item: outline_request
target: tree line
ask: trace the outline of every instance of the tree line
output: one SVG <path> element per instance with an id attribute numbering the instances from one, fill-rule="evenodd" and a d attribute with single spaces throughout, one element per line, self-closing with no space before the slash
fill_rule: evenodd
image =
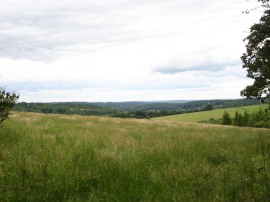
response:
<path id="1" fill-rule="evenodd" d="M 203 123 L 219 124 L 226 125 L 230 125 L 242 127 L 247 127 L 266 128 L 270 128 L 270 103 L 267 109 L 259 109 L 258 111 L 254 112 L 250 112 L 246 111 L 243 113 L 236 111 L 233 117 L 226 111 L 225 110 L 221 119 L 214 119 L 212 118 L 207 121 L 200 121 Z"/>
<path id="2" fill-rule="evenodd" d="M 91 116 L 107 116 L 111 117 L 130 118 L 135 118 L 144 119 L 156 117 L 161 116 L 172 115 L 182 113 L 175 110 L 164 110 L 142 111 L 128 111 L 118 110 L 106 107 L 102 107 L 94 105 L 90 103 L 78 103 L 74 102 L 60 103 L 30 103 L 22 102 L 16 104 L 14 108 L 15 111 L 24 112 L 46 113 L 47 114 L 69 114 L 69 115 L 73 114 Z"/>
<path id="3" fill-rule="evenodd" d="M 231 117 L 229 113 L 225 111 L 223 115 L 222 122 L 225 125 L 231 125 L 243 127 L 249 127 L 266 128 L 270 128 L 270 104 L 269 107 L 267 109 L 263 110 L 264 109 L 259 109 L 258 111 L 251 113 L 250 113 L 246 111 L 243 114 L 237 111 L 235 113 L 234 117 Z"/>

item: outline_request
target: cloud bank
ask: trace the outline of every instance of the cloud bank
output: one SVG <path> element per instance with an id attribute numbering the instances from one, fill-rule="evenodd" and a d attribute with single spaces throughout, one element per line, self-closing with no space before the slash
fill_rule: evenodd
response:
<path id="1" fill-rule="evenodd" d="M 259 10 L 249 15 L 241 15 L 243 10 L 254 7 L 257 2 L 225 0 L 216 1 L 212 0 L 193 0 L 189 1 L 169 0 L 93 0 L 89 1 L 77 0 L 54 1 L 50 0 L 27 0 L 23 1 L 15 0 L 10 1 L 0 0 L 0 85 L 4 85 L 13 90 L 19 91 L 23 100 L 71 101 L 77 99 L 97 101 L 102 100 L 122 100 L 185 99 L 224 98 L 239 97 L 239 92 L 249 81 L 244 78 L 245 73 L 241 69 L 240 57 L 244 50 L 243 40 L 250 25 L 260 17 Z"/>

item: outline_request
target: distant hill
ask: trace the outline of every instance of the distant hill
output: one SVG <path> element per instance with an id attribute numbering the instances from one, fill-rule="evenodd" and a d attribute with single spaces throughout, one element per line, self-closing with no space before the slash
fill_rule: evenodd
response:
<path id="1" fill-rule="evenodd" d="M 194 101 L 182 100 L 156 101 L 146 102 L 142 101 L 124 102 L 63 102 L 41 103 L 27 103 L 25 102 L 17 103 L 15 107 L 15 111 L 28 112 L 48 113 L 57 114 L 75 114 L 93 116 L 106 116 L 128 118 L 150 118 L 178 114 L 209 110 L 209 109 L 217 109 L 229 107 L 235 107 L 252 105 L 256 104 L 260 104 L 260 101 L 255 99 L 238 99 L 234 100 L 206 100 Z"/>
<path id="2" fill-rule="evenodd" d="M 213 105 L 214 109 L 221 108 L 232 107 L 252 105 L 261 103 L 259 100 L 255 99 L 232 99 L 230 100 L 191 100 L 193 101 L 187 100 L 177 100 L 159 101 L 145 102 L 141 101 L 127 102 L 96 102 L 90 103 L 93 105 L 110 108 L 119 110 L 128 111 L 154 111 L 158 110 L 175 111 L 183 111 L 181 112 L 190 111 L 199 111 L 203 110 L 205 106 L 209 104 Z"/>
<path id="3" fill-rule="evenodd" d="M 80 102 L 74 102 L 44 103 L 30 103 L 20 102 L 22 103 L 17 103 L 14 109 L 15 111 L 26 112 L 48 113 L 55 114 L 72 114 L 87 115 L 104 116 L 108 116 L 113 114 L 116 113 L 116 110 L 110 108 L 94 105 L 92 103 Z"/>
<path id="4" fill-rule="evenodd" d="M 161 110 L 168 110 L 170 111 L 177 110 L 180 108 L 180 104 L 184 103 L 186 102 L 164 101 L 157 101 L 153 102 L 116 102 L 98 103 L 91 103 L 97 106 L 107 107 L 110 108 L 118 110 L 129 111 L 142 111 Z"/>

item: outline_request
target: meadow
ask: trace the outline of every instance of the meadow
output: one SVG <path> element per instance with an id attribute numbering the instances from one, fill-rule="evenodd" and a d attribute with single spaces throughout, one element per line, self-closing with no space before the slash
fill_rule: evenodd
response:
<path id="1" fill-rule="evenodd" d="M 270 144 L 270 130 L 264 129 L 245 128 L 180 122 L 126 119 L 102 117 L 90 117 L 74 115 L 48 115 L 33 113 L 22 113 L 16 112 L 0 126 L 0 201 L 159 201 L 269 201 L 270 186 L 269 182 L 270 172 L 269 164 Z"/>
<path id="2" fill-rule="evenodd" d="M 194 122 L 205 121 L 211 119 L 211 118 L 216 119 L 221 119 L 225 110 L 226 111 L 233 117 L 234 116 L 236 111 L 237 111 L 243 114 L 246 111 L 251 113 L 259 110 L 260 108 L 263 109 L 267 108 L 269 106 L 266 104 L 258 104 L 260 105 L 255 105 L 236 107 L 226 108 L 222 109 L 218 109 L 206 111 L 189 113 L 175 115 L 158 117 L 157 118 L 153 118 L 153 120 L 167 120 L 171 121 L 188 122 Z"/>

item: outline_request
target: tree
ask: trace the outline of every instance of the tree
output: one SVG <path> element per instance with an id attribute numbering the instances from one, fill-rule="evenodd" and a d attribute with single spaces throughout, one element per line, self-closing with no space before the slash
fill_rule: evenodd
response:
<path id="1" fill-rule="evenodd" d="M 231 125 L 232 121 L 230 114 L 226 111 L 224 111 L 223 115 L 223 119 L 222 120 L 224 125 Z"/>
<path id="2" fill-rule="evenodd" d="M 19 95 L 13 92 L 12 93 L 8 92 L 6 92 L 5 88 L 1 87 L 0 88 L 0 124 L 6 119 L 7 119 L 10 114 L 11 109 L 15 106 L 16 101 L 19 99 Z"/>
<path id="3" fill-rule="evenodd" d="M 237 126 L 239 125 L 239 114 L 237 110 L 235 113 L 234 121 L 234 125 Z"/>
<path id="4" fill-rule="evenodd" d="M 243 63 L 243 68 L 247 68 L 247 77 L 254 79 L 254 83 L 248 86 L 243 90 L 241 91 L 241 95 L 245 97 L 250 98 L 254 97 L 262 100 L 263 101 L 265 97 L 270 97 L 270 5 L 269 0 L 257 0 L 262 3 L 262 7 L 266 8 L 263 15 L 260 20 L 260 22 L 253 25 L 250 29 L 250 34 L 243 40 L 247 42 L 246 47 L 246 52 L 242 55 L 241 59 Z"/>
<path id="5" fill-rule="evenodd" d="M 243 126 L 243 115 L 240 113 L 239 112 L 238 119 L 238 125 L 236 126 Z"/>
<path id="6" fill-rule="evenodd" d="M 248 126 L 250 117 L 250 114 L 246 111 L 245 110 L 243 117 L 243 126 Z"/>
<path id="7" fill-rule="evenodd" d="M 207 104 L 204 108 L 205 111 L 209 110 L 213 110 L 213 104 L 212 106 L 209 102 L 209 104 Z"/>
<path id="8" fill-rule="evenodd" d="M 258 2 L 261 2 L 263 7 L 265 7 L 269 8 L 270 5 L 269 4 L 270 0 L 258 0 Z"/>

